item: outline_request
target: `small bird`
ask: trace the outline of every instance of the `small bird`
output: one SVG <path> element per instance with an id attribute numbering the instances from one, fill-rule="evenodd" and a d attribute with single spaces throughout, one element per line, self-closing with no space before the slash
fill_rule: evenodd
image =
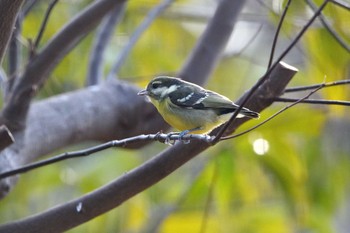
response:
<path id="1" fill-rule="evenodd" d="M 146 88 L 138 93 L 139 96 L 147 95 L 154 106 L 155 106 L 166 122 L 176 129 L 180 130 L 180 136 L 183 136 L 191 132 L 195 132 L 197 134 L 206 134 L 215 128 L 229 120 L 235 110 L 239 107 L 226 97 L 212 91 L 203 88 L 195 84 L 177 78 L 165 76 L 159 76 L 150 81 Z M 243 107 L 237 117 L 259 118 L 259 113 L 250 110 Z"/>

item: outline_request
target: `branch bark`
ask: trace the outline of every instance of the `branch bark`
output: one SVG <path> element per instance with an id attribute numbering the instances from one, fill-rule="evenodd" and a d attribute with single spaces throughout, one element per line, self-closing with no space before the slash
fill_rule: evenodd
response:
<path id="1" fill-rule="evenodd" d="M 126 1 L 125 3 L 115 6 L 114 9 L 110 13 L 103 21 L 97 31 L 92 51 L 90 57 L 88 74 L 86 80 L 86 86 L 96 85 L 102 82 L 104 58 L 103 56 L 109 42 L 111 40 L 116 27 L 116 26 L 124 13 L 126 5 Z"/>
<path id="2" fill-rule="evenodd" d="M 32 98 L 48 76 L 48 75 L 62 58 L 70 52 L 78 43 L 83 38 L 92 30 L 93 30 L 104 16 L 111 11 L 115 5 L 122 4 L 127 0 L 121 0 L 117 1 L 113 0 L 102 0 L 95 2 L 84 10 L 84 11 L 73 19 L 59 32 L 51 40 L 42 51 L 31 59 L 21 77 L 16 80 L 12 89 L 7 97 L 5 105 L 2 112 L 0 122 L 6 125 L 12 131 L 20 131 L 24 129 L 25 125 L 25 121 Z"/>
<path id="3" fill-rule="evenodd" d="M 3 57 L 6 49 L 10 40 L 15 23 L 15 21 L 21 6 L 24 1 L 25 0 L 0 0 L 0 13 L 1 17 L 0 24 L 0 66 L 2 63 Z"/>

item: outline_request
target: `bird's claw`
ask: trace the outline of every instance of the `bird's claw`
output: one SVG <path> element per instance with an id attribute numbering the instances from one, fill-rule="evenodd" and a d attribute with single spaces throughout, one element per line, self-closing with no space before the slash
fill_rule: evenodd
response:
<path id="1" fill-rule="evenodd" d="M 190 139 L 184 139 L 183 137 L 189 133 L 191 131 L 187 130 L 185 130 L 181 132 L 174 132 L 168 133 L 164 143 L 170 145 L 174 145 L 177 140 L 185 144 L 189 144 L 190 143 Z M 171 135 L 172 137 L 173 135 L 177 135 L 179 136 L 178 139 L 171 139 Z"/>

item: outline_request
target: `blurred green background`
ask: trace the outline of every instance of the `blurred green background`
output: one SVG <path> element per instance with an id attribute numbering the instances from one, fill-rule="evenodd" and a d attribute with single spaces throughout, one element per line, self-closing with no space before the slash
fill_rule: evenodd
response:
<path id="1" fill-rule="evenodd" d="M 263 232 L 270 233 L 315 232 L 325 233 L 348 232 L 350 213 L 350 128 L 349 107 L 300 104 L 290 109 L 263 126 L 246 135 L 220 143 L 194 159 L 164 180 L 110 212 L 70 231 L 75 232 L 155 232 L 157 228 L 161 233 L 190 232 L 231 232 L 246 233 Z M 21 176 L 15 188 L 0 204 L 0 224 L 25 217 L 80 196 L 105 184 L 142 163 L 168 146 L 154 143 L 138 151 L 112 149 L 83 158 L 69 160 L 35 170 Z M 174 74 L 180 69 L 198 39 L 208 20 L 205 15 L 213 11 L 215 1 L 207 0 L 187 1 L 177 1 L 149 27 L 140 38 L 117 76 L 142 87 L 156 74 Z M 282 10 L 275 5 L 286 1 L 248 1 L 236 31 L 233 36 L 235 42 L 225 51 L 222 59 L 206 87 L 223 94 L 234 100 L 248 90 L 266 70 L 273 35 Z M 318 20 L 309 30 L 285 60 L 300 70 L 289 86 L 308 85 L 350 78 L 350 54 L 340 46 Z M 91 33 L 59 64 L 38 96 L 37 100 L 84 87 L 90 53 L 95 34 Z M 147 14 L 160 1 L 145 0 L 141 1 L 130 1 L 105 55 L 105 74 L 107 74 L 131 35 Z M 311 15 L 310 10 L 303 1 L 294 1 L 281 31 L 277 48 L 277 56 L 289 43 Z M 66 22 L 92 1 L 74 0 L 65 0 L 58 3 L 52 14 L 42 42 L 44 45 Z M 35 37 L 47 6 L 47 1 L 40 1 L 25 19 L 23 27 L 23 58 L 27 56 L 27 39 Z M 348 11 L 330 4 L 324 12 L 339 35 L 350 44 L 350 15 Z M 350 100 L 350 87 L 338 86 L 320 90 L 315 96 L 323 99 Z M 267 118 L 287 104 L 276 103 L 262 113 L 260 121 L 249 121 L 239 131 L 249 128 Z M 90 142 L 62 149 L 54 154 L 95 145 L 100 142 Z M 295 97 L 306 95 L 298 93 Z"/>

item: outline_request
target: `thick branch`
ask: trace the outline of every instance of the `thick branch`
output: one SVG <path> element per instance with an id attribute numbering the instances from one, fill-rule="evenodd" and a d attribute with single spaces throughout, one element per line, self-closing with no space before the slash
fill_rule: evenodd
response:
<path id="1" fill-rule="evenodd" d="M 1 127 L 0 125 L 0 152 L 4 149 L 10 145 L 14 142 L 14 139 L 11 133 L 6 126 L 2 125 Z"/>
<path id="2" fill-rule="evenodd" d="M 0 158 L 4 158 L 4 160 L 0 160 L 0 171 L 8 171 L 38 159 L 38 158 L 51 152 L 69 145 L 85 141 L 108 141 L 116 139 L 120 139 L 144 133 L 155 133 L 167 127 L 165 123 L 151 105 L 137 95 L 139 89 L 126 83 L 114 80 L 103 84 L 69 93 L 63 94 L 32 104 L 27 120 L 28 124 L 23 136 L 17 135 L 15 143 L 0 154 Z M 11 181 L 5 181 L 6 185 L 0 185 L 0 199 L 7 194 L 8 190 L 14 185 L 14 179 Z M 137 148 L 145 144 L 146 142 L 132 145 L 133 148 Z M 4 191 L 1 187 L 5 187 Z"/>
<path id="3" fill-rule="evenodd" d="M 113 0 L 102 0 L 95 2 L 84 10 L 82 13 L 77 16 L 60 31 L 56 35 L 47 45 L 43 50 L 31 59 L 22 77 L 17 80 L 8 98 L 3 110 L 1 118 L 2 123 L 6 124 L 11 130 L 23 130 L 25 121 L 31 100 L 33 96 L 52 70 L 63 57 L 84 37 L 92 30 L 93 30 L 103 17 L 117 4 L 122 4 L 126 0 L 121 0 L 117 1 Z"/>
<path id="4" fill-rule="evenodd" d="M 185 63 L 179 75 L 179 77 L 192 82 L 201 84 L 205 83 L 208 78 L 213 71 L 221 55 L 221 53 L 225 47 L 232 33 L 233 28 L 239 14 L 244 4 L 244 1 L 235 0 L 225 0 L 220 2 L 216 11 L 212 19 L 200 39 L 195 48 Z"/>
<path id="5" fill-rule="evenodd" d="M 15 23 L 16 18 L 21 6 L 24 1 L 25 0 L 0 0 L 0 13 L 1 17 L 0 24 L 0 65 L 1 65 L 4 54 L 10 40 Z"/>

